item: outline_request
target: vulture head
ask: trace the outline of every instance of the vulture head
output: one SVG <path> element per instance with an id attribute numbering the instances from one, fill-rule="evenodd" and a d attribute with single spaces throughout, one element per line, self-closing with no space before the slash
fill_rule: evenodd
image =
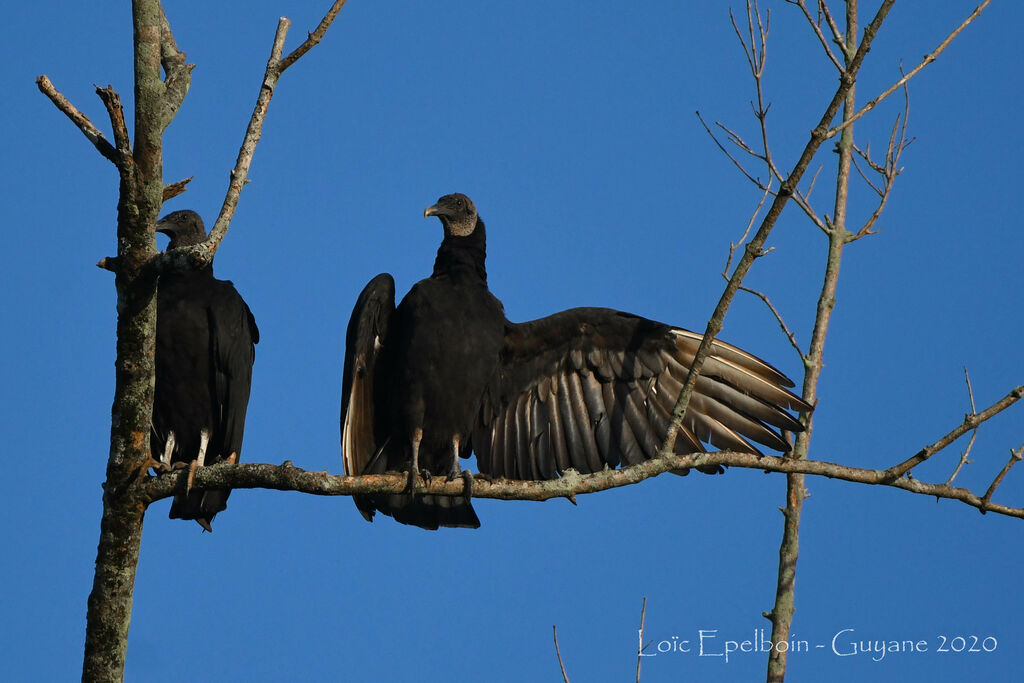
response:
<path id="1" fill-rule="evenodd" d="M 464 237 L 472 234 L 476 227 L 478 219 L 477 212 L 473 203 L 466 195 L 459 193 L 453 193 L 442 197 L 433 205 L 424 210 L 424 217 L 437 216 L 442 223 L 446 234 Z"/>
<path id="2" fill-rule="evenodd" d="M 171 213 L 160 219 L 156 225 L 156 231 L 167 235 L 170 239 L 167 249 L 171 249 L 199 244 L 206 240 L 206 233 L 202 219 L 196 212 L 189 210 L 180 210 Z"/>

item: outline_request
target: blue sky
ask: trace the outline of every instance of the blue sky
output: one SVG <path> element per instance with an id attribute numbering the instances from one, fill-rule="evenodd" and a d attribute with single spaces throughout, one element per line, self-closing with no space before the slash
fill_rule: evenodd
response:
<path id="1" fill-rule="evenodd" d="M 701 331 L 721 292 L 727 245 L 741 235 L 759 195 L 709 141 L 693 112 L 729 123 L 753 141 L 752 87 L 723 3 L 489 3 L 350 0 L 322 44 L 284 74 L 234 222 L 216 258 L 216 272 L 242 291 L 262 328 L 242 459 L 341 472 L 337 427 L 345 325 L 359 289 L 377 272 L 392 272 L 401 294 L 429 272 L 441 231 L 421 210 L 449 191 L 469 193 L 488 225 L 490 285 L 515 321 L 581 305 L 606 305 Z M 555 624 L 572 681 L 633 680 L 641 599 L 647 597 L 647 637 L 695 643 L 706 630 L 707 655 L 754 636 L 774 598 L 784 478 L 735 469 L 720 477 L 665 477 L 569 502 L 477 502 L 482 529 L 427 533 L 382 519 L 367 525 L 349 501 L 270 491 L 236 492 L 212 535 L 166 517 L 168 502 L 153 505 L 146 520 L 127 661 L 128 680 L 173 681 L 184 676 L 227 680 L 558 680 L 550 627 Z M 116 172 L 33 84 L 42 72 L 105 131 L 109 127 L 91 84 L 112 84 L 131 106 L 131 16 L 126 2 L 11 6 L 2 64 L 7 261 L 3 273 L 5 383 L 0 426 L 7 438 L 7 494 L 0 577 L 5 589 L 0 679 L 65 680 L 78 676 L 97 536 L 113 384 L 115 302 L 112 276 L 93 265 L 115 251 Z M 961 367 L 969 367 L 979 408 L 1023 382 L 1021 280 L 1022 224 L 1015 208 L 1022 145 L 1016 47 L 1024 6 L 997 2 L 911 85 L 911 146 L 878 235 L 848 247 L 821 383 L 811 457 L 866 467 L 893 465 L 956 426 L 969 408 Z M 790 656 L 790 680 L 1010 680 L 1019 667 L 1021 522 L 898 491 L 809 478 L 792 633 L 812 650 Z M 196 66 L 191 93 L 165 137 L 165 180 L 195 176 L 188 192 L 165 208 L 194 208 L 212 223 L 253 104 L 278 16 L 293 19 L 289 48 L 314 27 L 329 3 L 260 0 L 246 3 L 168 3 L 177 42 Z M 790 168 L 837 82 L 798 9 L 768 1 L 773 11 L 766 84 L 774 155 Z M 803 345 L 809 338 L 826 245 L 821 233 L 790 205 L 747 282 L 770 295 Z M 857 97 L 865 102 L 934 47 L 975 5 L 898 3 L 864 66 Z M 700 656 L 691 650 L 645 659 L 643 681 L 746 680 L 763 676 L 764 655 Z M 800 378 L 801 365 L 762 303 L 740 296 L 720 335 Z M 1024 437 L 1020 406 L 983 425 L 960 484 L 982 491 Z M 839 657 L 829 647 L 835 633 L 840 640 L 926 641 L 927 652 Z M 857 125 L 857 142 L 881 151 L 901 103 L 892 101 Z M 921 479 L 945 481 L 965 443 L 960 442 L 916 473 Z M 836 155 L 823 148 L 816 203 L 831 214 L 829 180 Z M 1024 505 L 1024 471 L 1013 471 L 995 496 L 1002 503 Z M 855 185 L 850 212 L 861 219 L 872 210 L 870 189 Z M 958 635 L 995 652 L 935 652 Z"/>

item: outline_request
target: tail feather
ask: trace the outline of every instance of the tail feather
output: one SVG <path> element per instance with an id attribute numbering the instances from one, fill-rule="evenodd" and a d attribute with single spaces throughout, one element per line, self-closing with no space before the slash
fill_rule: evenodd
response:
<path id="1" fill-rule="evenodd" d="M 434 531 L 440 527 L 467 528 L 479 528 L 480 522 L 469 499 L 463 496 L 439 496 L 423 494 L 392 494 L 379 496 L 354 496 L 357 506 L 367 521 L 372 521 L 375 510 L 392 517 L 398 522 Z"/>
<path id="2" fill-rule="evenodd" d="M 231 490 L 217 490 L 204 491 L 194 490 L 186 495 L 175 495 L 169 513 L 170 519 L 177 519 L 194 520 L 207 531 L 212 532 L 212 522 L 216 514 L 226 509 L 227 500 Z"/>

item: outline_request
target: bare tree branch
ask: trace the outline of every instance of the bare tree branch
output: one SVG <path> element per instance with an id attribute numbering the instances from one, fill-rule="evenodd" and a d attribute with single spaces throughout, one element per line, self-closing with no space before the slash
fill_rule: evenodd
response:
<path id="1" fill-rule="evenodd" d="M 796 5 L 800 8 L 819 40 L 828 58 L 841 73 L 844 68 L 831 49 L 820 27 L 820 24 L 811 15 L 806 5 L 804 0 L 786 0 L 787 3 Z"/>
<path id="2" fill-rule="evenodd" d="M 163 201 L 165 202 L 185 192 L 187 188 L 186 187 L 191 181 L 194 176 L 190 176 L 187 178 L 164 186 L 163 193 L 162 192 Z"/>
<path id="3" fill-rule="evenodd" d="M 285 16 L 280 18 L 256 103 L 233 169 L 230 173 L 229 185 L 220 212 L 211 229 L 207 241 L 200 245 L 178 249 L 160 254 L 155 260 L 153 266 L 157 273 L 170 269 L 183 269 L 208 265 L 212 260 L 230 225 L 243 188 L 248 182 L 248 172 L 262 133 L 262 129 L 269 106 L 279 80 L 284 71 L 320 41 L 344 4 L 346 0 L 336 0 L 316 29 L 303 44 L 282 60 L 285 39 L 291 23 Z"/>
<path id="4" fill-rule="evenodd" d="M 759 291 L 741 285 L 740 289 L 756 296 L 762 300 L 768 307 L 775 317 L 783 332 L 798 355 L 801 361 L 805 360 L 804 354 L 796 340 L 794 333 L 790 330 L 779 312 L 765 294 Z"/>
<path id="5" fill-rule="evenodd" d="M 901 477 L 907 472 L 946 447 L 961 436 L 1010 406 L 1024 396 L 1024 384 L 1014 388 L 1002 399 L 980 413 L 974 413 L 966 415 L 962 424 L 934 443 L 923 448 L 915 455 L 901 463 L 886 470 L 888 479 L 895 479 Z"/>
<path id="6" fill-rule="evenodd" d="M 641 619 L 639 633 L 639 639 L 636 675 L 636 683 L 640 683 L 641 671 L 641 666 L 642 662 L 644 645 L 643 644 L 643 639 L 645 624 L 646 598 L 644 595 L 642 603 Z"/>
<path id="7" fill-rule="evenodd" d="M 186 63 L 186 55 L 178 49 L 168 20 L 161 5 L 159 18 L 160 34 L 160 53 L 161 64 L 165 73 L 165 88 L 162 98 L 160 115 L 161 121 L 165 127 L 170 124 L 184 100 L 191 85 L 191 72 L 195 65 Z"/>
<path id="8" fill-rule="evenodd" d="M 336 0 L 314 31 L 308 34 L 307 40 L 281 61 L 280 69 L 282 73 L 313 47 L 320 42 L 337 15 L 345 4 L 347 0 Z"/>
<path id="9" fill-rule="evenodd" d="M 105 89 L 94 85 L 97 94 L 103 102 L 110 118 L 116 148 L 119 154 L 119 170 L 131 156 L 131 147 L 129 136 L 119 95 L 113 89 L 109 84 Z"/>
<path id="10" fill-rule="evenodd" d="M 984 0 L 957 28 L 953 30 L 937 48 L 930 53 L 926 54 L 920 63 L 912 70 L 875 98 L 866 104 L 852 116 L 827 132 L 827 137 L 831 138 L 873 109 L 878 104 L 902 86 L 924 68 L 931 63 L 945 50 L 955 37 L 979 16 L 992 0 Z"/>
<path id="11" fill-rule="evenodd" d="M 909 90 L 904 83 L 905 106 L 902 115 L 898 115 L 891 131 L 886 153 L 885 165 L 876 164 L 870 157 L 870 149 L 862 151 L 855 147 L 857 152 L 875 172 L 882 176 L 885 185 L 881 188 L 876 187 L 856 165 L 856 167 L 862 178 L 879 196 L 879 201 L 871 216 L 856 233 L 844 232 L 848 244 L 869 235 L 877 234 L 873 227 L 884 209 L 894 186 L 895 180 L 902 172 L 899 162 L 903 152 L 913 140 L 907 140 L 906 134 L 909 116 Z"/>
<path id="12" fill-rule="evenodd" d="M 970 462 L 968 459 L 978 434 L 979 427 L 977 425 L 972 432 L 969 442 L 952 474 L 951 474 L 945 485 L 951 485 L 955 479 L 962 467 Z M 977 412 L 970 378 L 966 367 L 964 367 L 964 374 L 970 401 L 971 415 Z"/>
<path id="13" fill-rule="evenodd" d="M 561 478 L 547 481 L 532 481 L 474 478 L 472 497 L 507 500 L 542 501 L 594 493 L 633 484 L 669 471 L 714 465 L 790 474 L 807 474 L 856 483 L 891 487 L 915 494 L 960 501 L 973 507 L 1024 520 L 1024 509 L 991 503 L 985 504 L 981 497 L 966 489 L 904 477 L 893 479 L 887 469 L 858 468 L 831 462 L 725 451 L 684 455 L 673 454 L 624 468 L 582 475 L 573 470 L 566 470 Z M 239 464 L 221 463 L 196 470 L 193 490 L 224 489 L 265 489 L 300 492 L 319 496 L 344 496 L 403 492 L 408 482 L 407 475 L 399 473 L 376 475 L 348 476 L 302 470 L 287 461 L 281 465 L 250 463 Z M 132 486 L 137 500 L 147 505 L 184 490 L 189 471 L 180 470 L 153 477 L 147 477 Z M 465 495 L 464 482 L 460 479 L 449 482 L 438 476 L 423 487 L 423 492 L 432 495 L 455 496 Z"/>
<path id="14" fill-rule="evenodd" d="M 746 241 L 749 234 L 752 229 L 757 217 L 770 193 L 770 188 L 765 188 L 760 201 L 752 214 L 745 231 L 738 241 L 730 244 L 727 262 L 721 275 L 727 282 L 729 278 L 728 272 L 730 268 L 736 249 Z"/>
<path id="15" fill-rule="evenodd" d="M 804 359 L 805 373 L 802 391 L 804 399 L 816 404 L 819 378 L 823 367 L 824 345 L 834 307 L 843 248 L 853 142 L 852 127 L 843 132 L 837 147 L 839 153 L 833 218 L 826 232 L 829 244 L 822 287 L 818 300 L 808 353 Z M 795 581 L 799 550 L 799 530 L 802 517 L 802 505 L 807 496 L 803 473 L 787 474 L 786 506 L 781 509 L 784 516 L 783 536 L 780 545 L 775 601 L 769 615 L 772 623 L 771 642 L 788 641 L 795 608 Z M 843 97 L 843 118 L 849 117 L 855 108 L 856 72 L 853 67 L 873 32 L 871 25 L 865 32 L 857 53 L 853 55 L 853 46 L 857 44 L 858 12 L 856 0 L 846 0 L 846 35 L 843 43 L 844 77 L 854 75 Z M 813 413 L 800 416 L 805 429 L 797 435 L 791 457 L 798 460 L 807 459 L 813 427 Z M 768 660 L 766 681 L 781 682 L 785 676 L 788 654 L 772 648 Z M 873 24 L 875 31 L 880 24 Z M 825 3 L 820 4 L 826 10 Z"/>
<path id="16" fill-rule="evenodd" d="M 557 636 L 557 626 L 553 624 L 553 637 L 557 657 L 564 683 L 570 683 L 560 653 Z"/>
<path id="17" fill-rule="evenodd" d="M 835 21 L 828 7 L 826 0 L 818 0 L 818 6 L 819 16 L 824 18 L 832 33 L 833 41 L 845 54 L 847 50 L 845 39 L 842 32 Z"/>
<path id="18" fill-rule="evenodd" d="M 793 169 L 782 184 L 758 231 L 747 246 L 709 322 L 677 402 L 672 412 L 672 419 L 661 451 L 663 455 L 671 453 L 688 404 L 711 344 L 723 325 L 725 314 L 752 263 L 761 250 L 784 207 L 823 141 L 827 132 L 827 126 L 835 117 L 848 92 L 853 85 L 861 65 L 880 26 L 895 0 L 884 0 L 875 16 L 864 32 L 863 38 L 856 53 L 842 76 L 840 85 L 812 133 L 810 139 Z"/>
<path id="19" fill-rule="evenodd" d="M 117 166 L 120 162 L 120 157 L 117 150 L 92 123 L 88 117 L 71 104 L 69 100 L 55 88 L 49 79 L 45 74 L 37 77 L 36 82 L 38 89 L 52 101 L 56 107 L 66 115 L 81 131 L 103 156 Z"/>
<path id="20" fill-rule="evenodd" d="M 982 514 L 985 514 L 991 498 L 995 491 L 1011 468 L 1024 457 L 1024 444 L 1017 451 L 1011 450 L 1009 460 L 993 481 L 982 498 L 983 507 L 980 507 Z"/>
<path id="21" fill-rule="evenodd" d="M 117 165 L 120 177 L 117 232 L 118 254 L 101 260 L 97 265 L 114 272 L 118 311 L 115 393 L 111 417 L 111 439 L 104 487 L 103 512 L 93 585 L 88 604 L 83 681 L 122 681 L 126 647 L 145 506 L 138 497 L 139 478 L 149 457 L 149 438 L 153 400 L 156 272 L 157 268 L 154 228 L 163 200 L 183 191 L 188 180 L 165 186 L 163 180 L 163 134 L 189 91 L 191 67 L 176 44 L 160 0 L 135 0 L 131 3 L 134 38 L 134 146 L 130 142 L 119 97 L 112 87 L 97 88 L 113 124 L 114 145 L 42 75 L 37 80 L 38 88 L 77 125 L 103 156 Z M 208 262 L 225 231 L 247 171 L 269 98 L 281 70 L 279 64 L 288 21 L 282 18 L 267 75 L 228 194 L 220 233 L 204 255 Z M 303 53 L 319 40 L 331 21 L 326 20 L 302 49 Z M 161 80 L 161 67 L 167 76 Z"/>
<path id="22" fill-rule="evenodd" d="M 769 186 L 751 175 L 743 166 L 721 143 L 708 125 L 703 119 L 699 110 L 696 114 L 702 125 L 715 143 L 719 148 L 736 166 L 744 176 L 759 188 L 764 191 L 769 191 Z M 732 140 L 739 146 L 758 158 L 762 158 L 747 147 L 737 135 L 734 139 L 732 132 L 720 123 L 716 122 L 717 125 L 727 132 Z"/>

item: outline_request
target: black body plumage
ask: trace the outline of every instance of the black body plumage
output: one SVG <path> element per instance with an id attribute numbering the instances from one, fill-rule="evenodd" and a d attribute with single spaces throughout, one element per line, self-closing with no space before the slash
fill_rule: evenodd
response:
<path id="1" fill-rule="evenodd" d="M 215 279 L 212 265 L 199 270 L 169 272 L 159 277 L 157 298 L 156 369 L 151 452 L 156 461 L 164 458 L 172 434 L 169 462 L 192 462 L 205 447 L 204 464 L 209 465 L 240 455 L 254 359 L 254 345 L 259 341 L 259 331 L 250 310 L 231 282 Z M 229 490 L 197 491 L 175 495 L 170 511 L 170 518 L 193 519 L 209 531 L 214 515 L 225 509 Z M 168 248 L 201 243 L 206 236 L 200 217 L 192 211 L 177 211 L 162 219 L 156 228 L 172 237 Z"/>
<path id="2" fill-rule="evenodd" d="M 686 330 L 607 308 L 576 308 L 520 325 L 506 320 L 501 303 L 486 288 L 484 225 L 468 196 L 446 195 L 424 213 L 440 217 L 446 231 L 431 276 L 415 285 L 395 310 L 393 280 L 385 273 L 374 278 L 361 293 L 349 323 L 342 400 L 342 446 L 347 474 L 410 470 L 418 438 L 418 466 L 433 473 L 458 471 L 457 459 L 475 453 L 482 474 L 522 480 L 553 479 L 569 469 L 587 473 L 655 458 L 668 430 L 671 412 L 702 337 Z M 803 427 L 787 410 L 810 410 L 804 401 L 786 389 L 794 384 L 768 363 L 717 339 L 706 361 L 674 448 L 677 453 L 703 452 L 704 444 L 759 454 L 755 442 L 782 452 L 790 448 L 778 430 L 799 431 Z M 442 526 L 479 526 L 468 500 L 407 494 L 356 497 L 357 506 L 368 521 L 377 509 L 404 523 L 432 529 Z M 701 471 L 717 474 L 722 468 L 710 467 Z"/>

